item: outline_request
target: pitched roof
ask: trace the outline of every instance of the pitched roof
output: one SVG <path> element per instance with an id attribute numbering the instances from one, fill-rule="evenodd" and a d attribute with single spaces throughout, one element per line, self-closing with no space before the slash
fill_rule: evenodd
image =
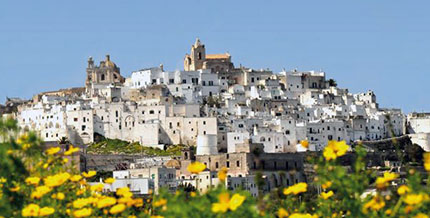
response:
<path id="1" fill-rule="evenodd" d="M 227 54 L 206 54 L 206 59 L 227 59 L 231 56 L 230 55 L 226 53 Z"/>

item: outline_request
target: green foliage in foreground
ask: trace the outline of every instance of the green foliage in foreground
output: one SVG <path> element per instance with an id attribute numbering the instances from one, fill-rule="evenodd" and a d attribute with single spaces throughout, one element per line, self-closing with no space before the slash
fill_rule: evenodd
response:
<path id="1" fill-rule="evenodd" d="M 185 148 L 185 145 L 173 145 L 168 147 L 164 150 L 157 148 L 141 146 L 139 143 L 135 142 L 131 143 L 117 139 L 103 139 L 102 141 L 90 144 L 87 148 L 87 153 L 100 154 L 140 154 L 154 156 L 176 156 L 181 154 L 181 149 Z"/>
<path id="2" fill-rule="evenodd" d="M 64 164 L 68 162 L 66 154 L 55 148 L 42 152 L 40 141 L 34 133 L 28 133 L 18 136 L 16 125 L 0 121 L 0 180 L 0 217 L 44 216 L 49 217 L 203 217 L 291 217 L 406 217 L 425 218 L 430 212 L 430 188 L 423 176 L 414 169 L 408 169 L 406 174 L 400 175 L 394 172 L 386 172 L 381 176 L 374 171 L 366 168 L 365 163 L 366 152 L 360 145 L 353 148 L 356 157 L 354 163 L 349 167 L 340 166 L 338 157 L 344 155 L 347 148 L 344 142 L 330 142 L 322 156 L 312 158 L 313 167 L 317 174 L 313 181 L 295 184 L 286 188 L 273 189 L 270 193 L 255 198 L 245 191 L 231 191 L 221 185 L 204 193 L 180 190 L 175 193 L 170 193 L 164 190 L 159 193 L 141 198 L 135 196 L 126 188 L 113 193 L 102 193 L 103 185 L 88 186 L 87 180 L 95 176 L 96 172 L 80 173 Z M 430 172 L 430 153 L 424 153 L 424 168 Z M 219 173 L 219 179 L 227 177 Z M 394 184 L 403 180 L 405 184 Z M 321 190 L 321 193 L 315 192 L 316 188 Z"/>

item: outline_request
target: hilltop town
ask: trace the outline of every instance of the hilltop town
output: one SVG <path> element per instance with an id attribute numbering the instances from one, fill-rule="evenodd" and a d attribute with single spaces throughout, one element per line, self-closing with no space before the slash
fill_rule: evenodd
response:
<path id="1" fill-rule="evenodd" d="M 301 71 L 297 70 L 274 72 L 268 69 L 253 69 L 235 65 L 230 54 L 206 54 L 206 46 L 197 38 L 189 53 L 184 56 L 184 71 L 167 71 L 162 65 L 133 71 L 130 77 L 124 77 L 109 55 L 98 64 L 90 56 L 85 73 L 85 87 L 72 88 L 35 94 L 32 100 L 8 99 L 5 105 L 0 107 L 0 114 L 14 117 L 22 129 L 36 131 L 48 147 L 60 144 L 65 141 L 81 148 L 81 152 L 76 157 L 80 164 L 79 169 L 84 171 L 89 169 L 110 172 L 117 181 L 107 188 L 114 190 L 128 183 L 137 194 L 146 194 L 153 188 L 156 192 L 163 186 L 174 192 L 179 186 L 195 188 L 203 192 L 220 182 L 215 173 L 225 166 L 228 170 L 227 186 L 231 189 L 242 188 L 250 191 L 253 196 L 259 195 L 254 177 L 260 171 L 266 180 L 264 190 L 269 191 L 276 187 L 285 186 L 312 179 L 304 158 L 310 154 L 319 154 L 330 140 L 345 141 L 352 146 L 362 142 L 374 155 L 369 167 L 387 167 L 401 172 L 402 162 L 392 157 L 389 152 L 394 150 L 393 139 L 405 150 L 415 145 L 424 151 L 430 151 L 430 115 L 423 113 L 403 114 L 400 109 L 380 108 L 374 92 L 350 93 L 348 89 L 339 87 L 334 79 L 328 79 L 323 71 Z M 115 150 L 110 153 L 99 153 L 90 146 L 108 140 L 119 140 L 146 148 L 165 151 L 179 145 L 180 153 L 161 156 Z M 206 164 L 207 170 L 197 175 L 193 175 L 185 169 L 194 160 Z M 303 145 L 305 139 L 310 145 Z"/>

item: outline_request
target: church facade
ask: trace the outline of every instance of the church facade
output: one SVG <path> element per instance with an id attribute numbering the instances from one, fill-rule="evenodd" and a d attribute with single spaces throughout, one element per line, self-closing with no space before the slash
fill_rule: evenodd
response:
<path id="1" fill-rule="evenodd" d="M 97 93 L 97 90 L 104 88 L 112 84 L 120 84 L 124 83 L 125 79 L 121 76 L 120 72 L 120 68 L 116 66 L 116 64 L 110 60 L 110 56 L 106 54 L 106 59 L 100 62 L 99 66 L 95 65 L 91 56 L 88 60 L 88 65 L 86 70 L 87 74 L 86 83 L 86 91 L 89 96 L 92 96 Z"/>
<path id="2" fill-rule="evenodd" d="M 231 61 L 231 56 L 229 53 L 219 54 L 206 54 L 205 45 L 201 43 L 198 37 L 193 45 L 192 45 L 190 54 L 186 54 L 184 60 L 184 71 L 196 71 L 202 69 L 210 69 L 213 73 L 224 72 L 228 72 L 234 69 L 234 65 Z"/>

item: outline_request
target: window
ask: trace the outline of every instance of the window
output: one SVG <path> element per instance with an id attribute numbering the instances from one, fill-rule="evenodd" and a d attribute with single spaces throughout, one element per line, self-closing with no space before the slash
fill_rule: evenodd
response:
<path id="1" fill-rule="evenodd" d="M 116 117 L 120 116 L 119 115 L 118 111 L 115 112 Z"/>
<path id="2" fill-rule="evenodd" d="M 105 79 L 105 74 L 102 74 L 101 76 L 101 80 L 104 81 Z"/>
<path id="3" fill-rule="evenodd" d="M 169 79 L 169 83 L 174 83 L 174 79 Z"/>
<path id="4" fill-rule="evenodd" d="M 77 122 L 78 120 L 78 118 L 74 118 L 74 122 Z"/>
<path id="5" fill-rule="evenodd" d="M 226 162 L 226 167 L 229 168 L 230 166 L 229 161 Z"/>
<path id="6" fill-rule="evenodd" d="M 236 164 L 237 167 L 240 167 L 240 161 L 237 161 Z"/>
<path id="7" fill-rule="evenodd" d="M 218 162 L 216 162 L 215 165 L 216 168 L 220 167 L 219 166 Z"/>
<path id="8" fill-rule="evenodd" d="M 149 114 L 150 112 L 150 114 L 154 114 L 154 110 L 150 110 Z"/>

